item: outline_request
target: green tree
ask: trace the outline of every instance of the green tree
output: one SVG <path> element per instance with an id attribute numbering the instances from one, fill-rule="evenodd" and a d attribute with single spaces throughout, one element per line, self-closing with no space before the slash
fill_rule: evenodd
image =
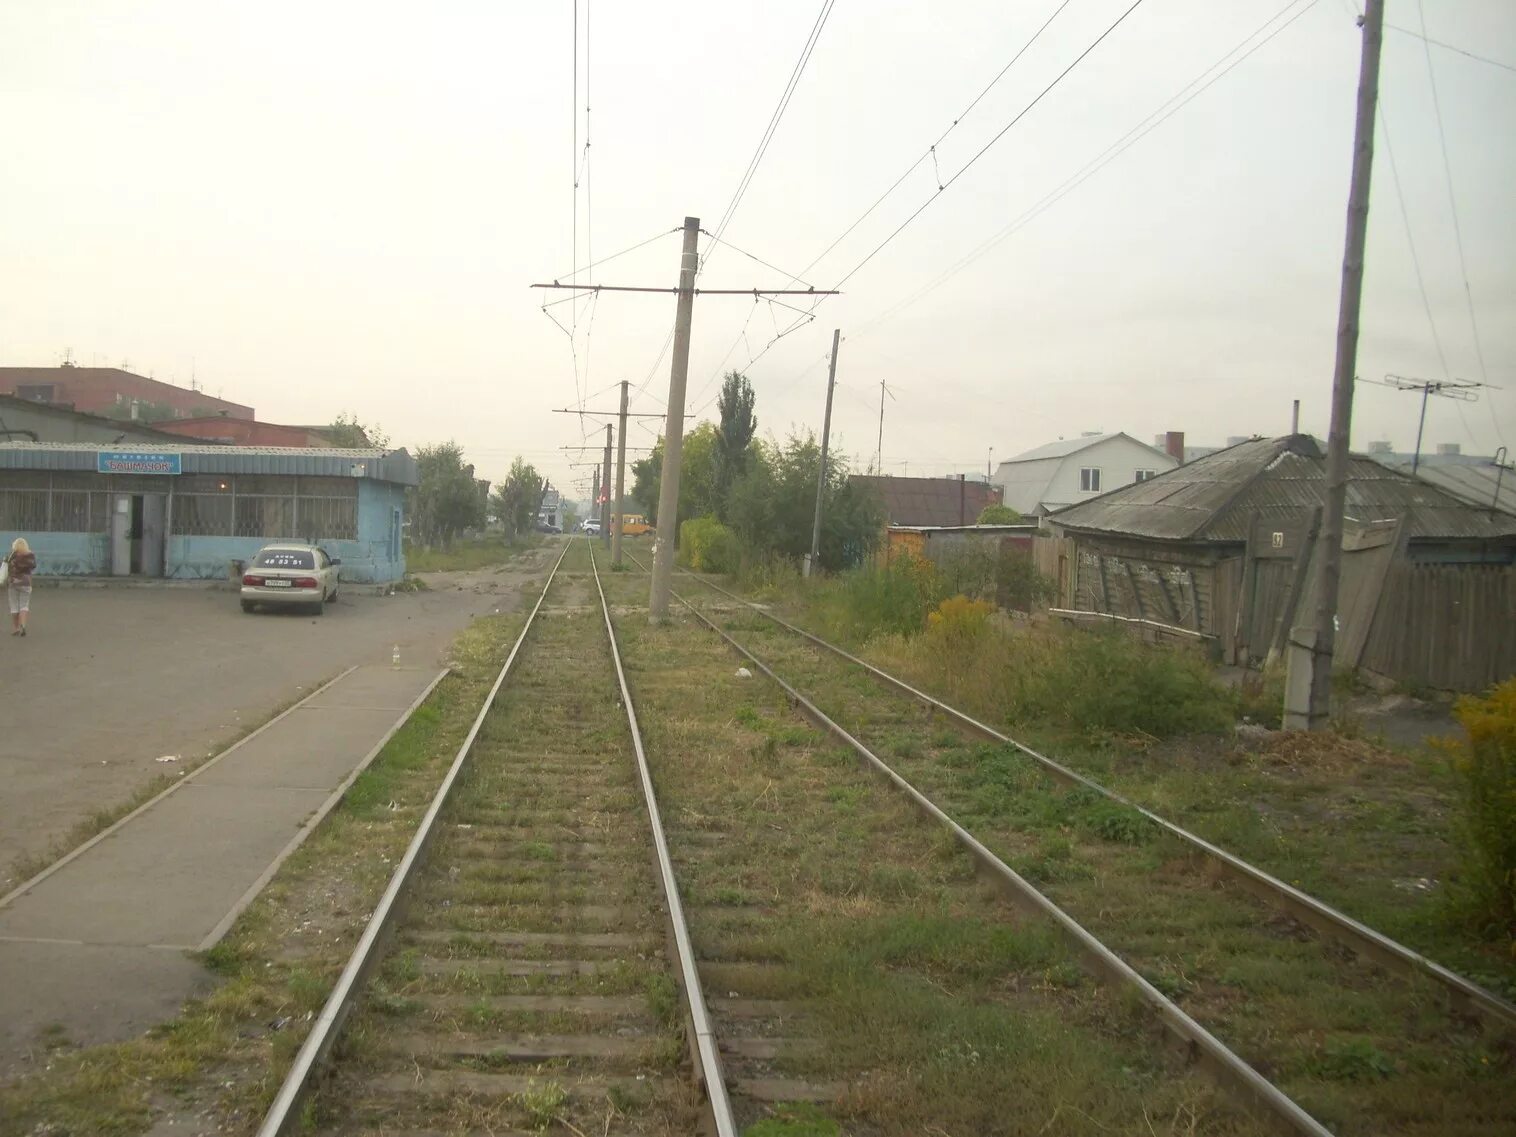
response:
<path id="1" fill-rule="evenodd" d="M 681 475 L 677 519 L 681 521 L 715 512 L 716 425 L 703 421 L 683 437 Z M 656 524 L 663 463 L 663 442 L 661 437 L 648 457 L 633 463 L 633 483 L 630 496 L 646 506 L 649 519 Z"/>
<path id="2" fill-rule="evenodd" d="M 544 481 L 533 467 L 519 456 L 514 459 L 508 475 L 492 497 L 491 510 L 500 521 L 508 537 L 514 537 L 529 530 L 533 525 L 543 497 Z"/>
<path id="3" fill-rule="evenodd" d="M 334 447 L 344 448 L 379 449 L 387 450 L 390 446 L 390 436 L 376 424 L 364 425 L 351 412 L 343 412 L 338 414 L 323 431 Z"/>
<path id="4" fill-rule="evenodd" d="M 1016 524 L 1023 520 L 1022 515 L 1011 507 L 1001 504 L 991 504 L 984 507 L 977 519 L 977 524 L 988 525 Z"/>
<path id="5" fill-rule="evenodd" d="M 783 445 L 755 445 L 746 472 L 733 487 L 731 498 L 731 523 L 749 552 L 772 553 L 797 560 L 810 551 L 820 453 L 813 433 L 793 434 Z M 858 564 L 876 548 L 883 534 L 885 514 L 877 497 L 854 486 L 848 479 L 848 460 L 844 454 L 828 453 L 823 495 L 823 518 L 818 555 L 821 569 L 837 570 Z"/>
<path id="6" fill-rule="evenodd" d="M 454 441 L 419 448 L 416 457 L 420 478 L 419 484 L 412 493 L 412 525 L 418 543 L 449 547 L 458 533 L 467 528 L 482 528 L 484 524 L 485 501 L 473 476 L 473 467 L 464 463 L 462 449 Z"/>
<path id="7" fill-rule="evenodd" d="M 736 371 L 730 371 L 725 375 L 718 399 L 720 417 L 715 436 L 713 502 L 716 516 L 723 521 L 729 521 L 730 492 L 734 483 L 746 470 L 749 448 L 755 433 L 758 421 L 754 413 L 755 395 L 748 378 Z"/>

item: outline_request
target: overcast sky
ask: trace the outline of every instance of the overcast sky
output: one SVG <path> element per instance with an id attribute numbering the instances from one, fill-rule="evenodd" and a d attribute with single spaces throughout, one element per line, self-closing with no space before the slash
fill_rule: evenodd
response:
<path id="1" fill-rule="evenodd" d="M 677 227 L 688 213 L 715 231 L 820 11 L 820 0 L 578 1 L 578 96 L 574 97 L 574 1 L 406 3 L 0 0 L 0 364 L 122 365 L 255 406 L 260 420 L 312 423 L 348 410 L 409 447 L 454 438 L 492 479 L 520 452 L 560 486 L 584 475 L 558 447 L 601 438 L 600 421 L 550 413 L 561 406 L 615 407 L 614 382 L 632 380 L 640 412 L 663 408 L 672 296 L 613 293 L 549 308 L 529 284 L 571 276 L 576 212 L 581 265 Z M 1287 431 L 1292 398 L 1302 399 L 1304 429 L 1326 434 L 1360 38 L 1346 0 L 1147 0 L 947 190 L 936 192 L 1128 7 L 1130 0 L 1072 0 L 1027 53 L 865 222 L 803 278 L 830 288 L 927 200 L 937 198 L 801 328 L 763 351 L 795 313 L 739 296 L 697 300 L 690 371 L 691 407 L 709 413 L 723 363 L 751 375 L 763 434 L 820 424 L 831 329 L 843 329 L 833 436 L 864 466 L 874 459 L 881 379 L 889 385 L 882 447 L 885 473 L 982 472 L 986 462 L 1080 431 L 1186 432 L 1192 444 Z M 1488 453 L 1516 432 L 1516 5 L 1506 0 L 1424 0 L 1428 35 L 1507 66 L 1430 48 L 1466 265 L 1466 294 L 1423 42 L 1397 30 L 1386 33 L 1359 372 L 1498 384 L 1475 404 L 1432 399 L 1426 438 Z M 726 238 L 780 271 L 718 246 L 700 282 L 710 288 L 780 287 L 805 268 L 941 136 L 1056 8 L 1060 0 L 839 0 Z M 1116 159 L 924 296 L 921 290 L 1004 230 L 1281 10 L 1296 22 Z M 1413 443 L 1419 396 L 1359 384 L 1353 439 Z M 599 283 L 671 286 L 677 278 L 679 239 L 671 233 L 592 272 Z M 1388 0 L 1389 23 L 1419 29 L 1416 0 Z M 1429 324 L 1406 236 L 1409 221 L 1433 321 Z M 1384 142 L 1387 122 L 1404 194 L 1404 215 Z M 656 420 L 644 419 L 630 443 L 650 445 Z"/>

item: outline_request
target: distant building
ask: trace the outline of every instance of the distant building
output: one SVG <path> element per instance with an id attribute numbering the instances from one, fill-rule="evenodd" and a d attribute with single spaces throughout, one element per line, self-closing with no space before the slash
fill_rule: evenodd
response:
<path id="1" fill-rule="evenodd" d="M 147 423 L 117 420 L 78 412 L 68 408 L 0 395 L 0 442 L 23 441 L 50 443 L 81 442 L 120 445 L 143 444 L 158 447 L 178 441 L 175 436 Z"/>
<path id="2" fill-rule="evenodd" d="M 999 487 L 959 477 L 910 477 L 851 475 L 848 482 L 854 487 L 875 495 L 883 504 L 888 526 L 960 526 L 973 524 L 986 506 L 1003 503 Z"/>
<path id="3" fill-rule="evenodd" d="M 30 401 L 71 408 L 81 412 L 123 419 L 189 418 L 220 414 L 233 418 L 252 420 L 255 416 L 254 408 L 213 397 L 203 392 L 157 381 L 117 368 L 82 367 L 67 364 L 57 367 L 0 367 L 0 392 Z"/>
<path id="4" fill-rule="evenodd" d="M 549 485 L 544 488 L 543 495 L 537 515 L 537 522 L 561 528 L 563 521 L 563 505 L 559 491 Z"/>
<path id="5" fill-rule="evenodd" d="M 162 420 L 155 424 L 158 430 L 169 434 L 202 441 L 244 446 L 291 447 L 328 447 L 333 444 L 322 428 L 267 423 L 219 414 L 210 416 Z"/>
<path id="6" fill-rule="evenodd" d="M 1170 431 L 1168 452 L 1148 446 L 1121 432 L 1106 434 L 1094 433 L 1046 444 L 1001 462 L 991 481 L 1003 491 L 1003 503 L 1027 517 L 1038 516 L 1153 477 L 1179 465 L 1184 453 L 1184 433 Z"/>
<path id="7" fill-rule="evenodd" d="M 0 444 L 0 543 L 25 535 L 37 555 L 42 576 L 97 575 L 159 577 L 182 579 L 226 578 L 234 561 L 247 561 L 263 544 L 284 539 L 318 543 L 340 559 L 343 582 L 386 584 L 404 575 L 402 537 L 407 490 L 420 480 L 415 461 L 403 450 L 244 447 L 240 446 L 9 442 Z"/>
<path id="8" fill-rule="evenodd" d="M 1228 661 L 1266 660 L 1278 656 L 1299 614 L 1312 612 L 1315 574 L 1311 569 L 1324 493 L 1324 446 L 1306 434 L 1248 440 L 1144 482 L 1052 514 L 1042 524 L 1055 534 L 1061 594 L 1067 607 L 1177 626 L 1213 641 Z M 1516 672 L 1516 638 L 1510 634 L 1510 614 L 1516 610 L 1516 516 L 1475 506 L 1464 497 L 1355 453 L 1348 462 L 1336 664 L 1344 668 L 1362 667 L 1404 682 L 1458 690 L 1479 690 Z"/>
<path id="9" fill-rule="evenodd" d="M 1367 450 L 1368 456 L 1392 468 L 1408 474 L 1415 468 L 1417 476 L 1452 493 L 1473 505 L 1496 509 L 1505 513 L 1516 514 L 1516 467 L 1508 462 L 1500 462 L 1494 457 L 1463 453 L 1459 443 L 1439 443 L 1420 455 L 1396 450 L 1390 441 L 1370 441 Z"/>

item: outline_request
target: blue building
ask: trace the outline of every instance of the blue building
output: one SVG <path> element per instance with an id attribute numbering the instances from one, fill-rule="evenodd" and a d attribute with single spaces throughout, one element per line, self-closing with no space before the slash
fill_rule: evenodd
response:
<path id="1" fill-rule="evenodd" d="M 416 462 L 405 450 L 289 448 L 182 445 L 159 448 L 28 442 L 0 444 L 0 539 L 7 550 L 14 537 L 24 535 L 37 555 L 39 575 L 133 576 L 184 579 L 226 578 L 234 561 L 247 561 L 261 545 L 280 540 L 317 543 L 340 560 L 344 583 L 387 583 L 404 576 L 402 541 L 406 490 L 419 482 Z"/>

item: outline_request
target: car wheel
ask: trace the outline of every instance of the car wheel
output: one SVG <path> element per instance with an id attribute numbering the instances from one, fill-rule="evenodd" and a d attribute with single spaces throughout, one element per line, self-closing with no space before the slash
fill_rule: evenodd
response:
<path id="1" fill-rule="evenodd" d="M 255 604 L 253 601 L 243 600 L 241 602 L 241 608 L 244 613 L 253 613 L 255 608 Z"/>
<path id="2" fill-rule="evenodd" d="M 323 597 L 314 607 L 313 615 L 320 616 L 324 614 L 326 606 L 326 599 Z"/>

